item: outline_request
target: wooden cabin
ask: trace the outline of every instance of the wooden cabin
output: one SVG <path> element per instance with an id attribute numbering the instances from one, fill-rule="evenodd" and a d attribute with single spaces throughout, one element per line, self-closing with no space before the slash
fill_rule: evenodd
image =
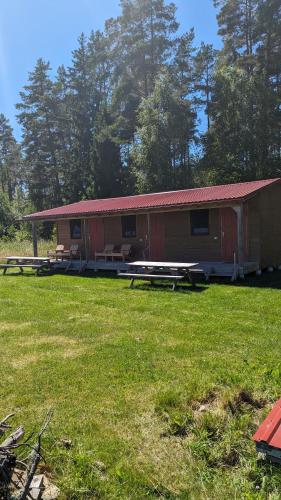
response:
<path id="1" fill-rule="evenodd" d="M 281 266 L 281 179 L 274 179 L 190 189 L 176 191 L 115 198 L 83 201 L 27 215 L 23 218 L 33 222 L 34 244 L 36 254 L 36 221 L 54 221 L 57 227 L 57 242 L 67 248 L 74 243 L 78 243 L 83 257 L 89 267 L 93 266 L 95 252 L 102 251 L 105 245 L 111 243 L 117 248 L 126 242 L 132 245 L 132 259 L 178 262 L 199 262 L 213 268 L 213 274 L 231 275 L 234 265 L 241 277 L 248 272 L 257 271 L 265 268 Z"/>

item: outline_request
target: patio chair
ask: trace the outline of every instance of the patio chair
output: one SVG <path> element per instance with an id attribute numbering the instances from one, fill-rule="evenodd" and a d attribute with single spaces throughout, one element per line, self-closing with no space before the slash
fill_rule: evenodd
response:
<path id="1" fill-rule="evenodd" d="M 80 256 L 80 252 L 79 245 L 77 244 L 71 244 L 69 250 L 64 250 L 63 254 L 62 254 L 64 258 L 68 258 L 72 259 L 75 258 L 79 258 Z"/>
<path id="2" fill-rule="evenodd" d="M 61 258 L 64 252 L 64 245 L 62 244 L 58 244 L 55 250 L 56 251 L 48 250 L 47 253 L 47 257 L 50 258 L 55 258 L 57 260 L 59 258 Z"/>
<path id="3" fill-rule="evenodd" d="M 114 248 L 114 244 L 106 244 L 104 248 L 103 252 L 95 252 L 95 262 L 97 258 L 102 257 L 106 260 L 104 261 L 106 261 L 108 257 L 112 257 L 113 252 Z"/>
<path id="4" fill-rule="evenodd" d="M 112 254 L 112 258 L 121 258 L 124 263 L 125 261 L 125 260 L 129 258 L 130 254 L 131 254 L 132 246 L 131 244 L 122 244 L 119 252 L 113 252 Z"/>

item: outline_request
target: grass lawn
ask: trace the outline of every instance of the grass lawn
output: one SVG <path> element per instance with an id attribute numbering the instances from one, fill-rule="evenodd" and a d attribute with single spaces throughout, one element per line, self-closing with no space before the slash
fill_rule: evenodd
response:
<path id="1" fill-rule="evenodd" d="M 280 498 L 281 468 L 256 461 L 257 456 L 251 436 L 275 400 L 280 397 L 281 369 L 280 351 L 281 309 L 281 273 L 268 274 L 237 285 L 219 284 L 202 285 L 197 291 L 179 291 L 174 293 L 169 290 L 145 285 L 129 291 L 127 282 L 113 278 L 60 275 L 37 277 L 31 272 L 20 276 L 0 276 L 0 331 L 1 339 L 0 364 L 1 416 L 16 410 L 16 423 L 23 423 L 28 431 L 38 428 L 49 407 L 54 408 L 54 417 L 45 437 L 45 457 L 54 479 L 66 499 L 118 498 L 122 499 L 163 498 L 171 499 L 206 498 Z M 66 450 L 61 443 L 62 438 L 71 439 L 73 446 Z"/>

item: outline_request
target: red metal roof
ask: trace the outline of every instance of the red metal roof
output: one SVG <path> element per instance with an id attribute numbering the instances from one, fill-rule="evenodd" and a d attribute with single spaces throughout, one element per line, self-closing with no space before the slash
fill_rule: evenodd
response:
<path id="1" fill-rule="evenodd" d="M 281 448 L 281 398 L 275 404 L 271 411 L 262 423 L 257 431 L 253 436 L 253 440 L 258 443 L 265 443 L 270 446 L 277 448 Z"/>
<path id="2" fill-rule="evenodd" d="M 26 220 L 66 218 L 79 216 L 102 215 L 108 215 L 120 212 L 138 211 L 154 209 L 160 209 L 185 206 L 197 204 L 204 204 L 217 202 L 240 201 L 245 199 L 261 189 L 276 182 L 280 182 L 281 178 L 273 179 L 231 184 L 183 190 L 140 195 L 123 197 L 82 201 L 75 203 L 31 214 L 24 217 Z"/>

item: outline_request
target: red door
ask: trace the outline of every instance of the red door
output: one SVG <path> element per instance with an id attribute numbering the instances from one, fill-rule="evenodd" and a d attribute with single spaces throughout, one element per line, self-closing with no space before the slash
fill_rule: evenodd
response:
<path id="1" fill-rule="evenodd" d="M 103 251 L 104 247 L 104 232 L 103 219 L 99 218 L 95 218 L 97 219 L 91 219 L 90 218 L 88 227 L 89 233 L 89 247 L 90 251 L 89 254 L 89 258 L 94 258 L 95 252 L 99 251 Z"/>
<path id="2" fill-rule="evenodd" d="M 222 249 L 222 258 L 224 262 L 234 262 L 234 254 L 236 254 L 236 260 L 237 258 L 237 216 L 235 212 L 232 208 L 226 208 L 220 209 L 221 221 L 221 227 Z"/>
<path id="3" fill-rule="evenodd" d="M 163 214 L 151 214 L 150 219 L 150 239 L 151 243 L 150 245 L 151 261 L 163 261 L 165 257 L 165 237 L 164 218 Z"/>

